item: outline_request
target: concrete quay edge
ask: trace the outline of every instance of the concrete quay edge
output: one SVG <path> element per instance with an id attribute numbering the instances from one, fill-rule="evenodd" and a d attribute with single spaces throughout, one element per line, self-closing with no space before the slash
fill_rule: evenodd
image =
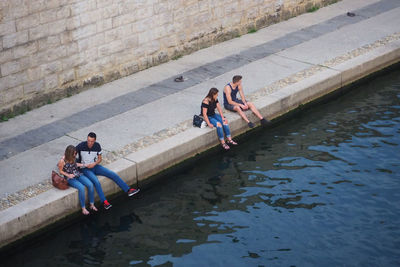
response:
<path id="1" fill-rule="evenodd" d="M 263 115 L 269 119 L 274 119 L 304 104 L 308 103 L 400 61 L 400 41 L 395 41 L 332 67 L 323 67 L 322 70 L 309 77 L 287 86 L 275 92 L 252 100 Z M 143 186 L 148 178 L 197 154 L 205 151 L 217 145 L 218 141 L 214 129 L 205 128 L 201 129 L 193 127 L 183 132 L 112 162 L 107 167 L 113 170 L 126 179 L 127 184 Z M 60 220 L 80 209 L 77 190 L 71 188 L 64 191 L 52 189 L 7 209 L 0 211 L 0 249 L 18 240 Z M 233 136 L 246 132 L 248 128 L 244 121 L 236 114 L 226 111 L 224 115 L 228 118 Z M 106 196 L 121 191 L 112 181 L 104 177 L 99 177 Z M 254 120 L 254 116 L 249 114 L 250 118 Z"/>

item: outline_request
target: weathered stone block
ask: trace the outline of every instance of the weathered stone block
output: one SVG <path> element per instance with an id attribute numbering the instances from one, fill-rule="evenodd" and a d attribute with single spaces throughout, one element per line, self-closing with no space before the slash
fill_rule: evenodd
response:
<path id="1" fill-rule="evenodd" d="M 23 44 L 27 42 L 28 42 L 28 31 L 26 30 L 23 31 L 14 33 L 6 35 L 3 38 L 2 44 L 4 49 L 13 47 L 17 45 Z"/>
<path id="2" fill-rule="evenodd" d="M 72 31 L 72 36 L 73 40 L 78 40 L 92 35 L 96 34 L 96 24 L 94 23 L 76 29 Z"/>
<path id="3" fill-rule="evenodd" d="M 186 19 L 186 17 L 185 10 L 183 9 L 178 9 L 173 11 L 174 22 L 178 21 L 182 21 L 182 20 Z"/>
<path id="4" fill-rule="evenodd" d="M 138 19 L 135 15 L 135 13 L 127 13 L 129 14 L 125 14 L 113 17 L 112 20 L 112 27 L 115 28 L 119 27 L 126 24 L 129 24 L 134 22 Z"/>
<path id="5" fill-rule="evenodd" d="M 133 33 L 141 33 L 147 30 L 152 28 L 154 26 L 154 22 L 153 19 L 149 18 L 147 19 L 143 19 L 134 23 L 133 23 L 132 27 Z"/>
<path id="6" fill-rule="evenodd" d="M 66 22 L 66 28 L 68 31 L 76 29 L 80 26 L 80 20 L 79 16 L 75 16 L 71 18 L 67 18 L 65 24 Z"/>
<path id="7" fill-rule="evenodd" d="M 23 92 L 23 86 L 16 86 L 18 87 L 11 88 L 7 90 L 0 90 L 0 106 L 4 106 L 23 98 L 24 93 Z M 0 82 L 1 84 L 1 79 L 0 78 Z"/>
<path id="8" fill-rule="evenodd" d="M 57 19 L 65 19 L 69 17 L 70 17 L 71 14 L 69 6 L 62 6 L 56 9 L 57 16 Z"/>
<path id="9" fill-rule="evenodd" d="M 79 52 L 78 45 L 76 42 L 72 42 L 74 43 L 69 43 L 65 45 L 66 49 L 67 56 L 69 56 L 75 54 Z"/>
<path id="10" fill-rule="evenodd" d="M 18 4 L 11 6 L 9 6 L 9 9 L 4 11 L 4 20 L 7 21 L 13 19 L 18 19 L 27 16 L 29 13 L 28 5 L 25 1 L 21 1 L 19 4 L 18 1 L 9 1 L 13 3 L 18 3 Z M 4 1 L 5 4 L 8 1 Z"/>
<path id="11" fill-rule="evenodd" d="M 164 25 L 157 27 L 153 28 L 153 35 L 152 33 L 153 40 L 157 40 L 164 37 L 168 35 L 174 30 L 173 25 L 169 24 L 170 25 Z"/>
<path id="12" fill-rule="evenodd" d="M 15 60 L 16 61 L 12 61 L 2 64 L 1 67 L 1 72 L 2 76 L 7 76 L 7 75 L 19 72 L 21 70 L 21 66 L 19 61 Z"/>
<path id="13" fill-rule="evenodd" d="M 24 17 L 16 21 L 16 25 L 17 31 L 19 31 L 27 29 L 32 28 L 40 24 L 40 19 L 39 14 L 33 14 L 26 17 Z"/>
<path id="14" fill-rule="evenodd" d="M 121 68 L 120 74 L 124 76 L 130 75 L 139 71 L 139 67 L 137 63 L 135 62 L 130 62 L 128 63 L 122 64 L 120 70 Z"/>
<path id="15" fill-rule="evenodd" d="M 62 69 L 66 70 L 71 69 L 78 66 L 83 65 L 87 63 L 85 56 L 80 54 L 74 54 L 74 55 L 67 57 L 61 60 L 62 68 Z"/>
<path id="16" fill-rule="evenodd" d="M 57 74 L 53 74 L 51 75 L 47 75 L 44 79 L 44 86 L 46 90 L 49 90 L 54 89 L 58 87 L 58 76 Z"/>
<path id="17" fill-rule="evenodd" d="M 6 88 L 9 88 L 16 87 L 27 82 L 28 82 L 28 78 L 27 73 L 26 71 L 22 71 L 14 74 L 8 75 L 3 81 L 5 85 Z"/>
<path id="18" fill-rule="evenodd" d="M 46 9 L 47 8 L 45 0 L 29 0 L 31 1 L 27 1 L 28 5 L 29 11 L 30 14 L 39 12 Z"/>
<path id="19" fill-rule="evenodd" d="M 126 24 L 121 27 L 121 39 L 124 38 L 125 38 L 132 35 L 133 33 L 133 24 Z"/>
<path id="20" fill-rule="evenodd" d="M 215 7 L 214 9 L 213 7 L 212 13 L 213 19 L 217 19 L 219 20 L 224 17 L 225 13 L 224 7 Z"/>
<path id="21" fill-rule="evenodd" d="M 85 51 L 85 55 L 86 61 L 90 62 L 91 61 L 95 61 L 98 57 L 98 49 L 97 47 L 93 47 Z"/>
<path id="22" fill-rule="evenodd" d="M 64 46 L 58 46 L 60 47 L 53 48 L 48 50 L 47 53 L 47 60 L 50 62 L 56 61 L 56 60 L 61 58 L 66 57 L 67 53 L 66 47 Z"/>
<path id="23" fill-rule="evenodd" d="M 119 5 L 122 13 L 130 13 L 131 11 L 135 11 L 135 10 L 147 7 L 152 7 L 158 4 L 153 0 L 136 0 L 134 1 L 120 1 Z"/>
<path id="24" fill-rule="evenodd" d="M 60 19 L 62 20 L 55 21 L 50 23 L 49 28 L 48 34 L 52 35 L 58 34 L 66 30 L 66 19 Z"/>
<path id="25" fill-rule="evenodd" d="M 85 25 L 93 23 L 98 21 L 101 20 L 102 14 L 102 10 L 97 9 L 89 12 L 83 13 L 80 14 L 80 21 L 82 26 Z"/>
<path id="26" fill-rule="evenodd" d="M 250 7 L 247 11 L 247 12 L 246 16 L 247 20 L 251 20 L 252 21 L 255 19 L 259 16 L 259 12 L 260 12 L 258 7 L 256 6 L 251 8 Z"/>
<path id="27" fill-rule="evenodd" d="M 139 36 L 133 35 L 127 38 L 123 39 L 123 43 L 125 48 L 133 48 L 138 47 L 139 43 L 139 41 L 138 37 Z"/>
<path id="28" fill-rule="evenodd" d="M 160 41 L 161 47 L 166 48 L 172 48 L 177 46 L 177 42 L 175 37 L 171 36 L 167 36 L 159 40 Z"/>
<path id="29" fill-rule="evenodd" d="M 108 6 L 112 5 L 113 1 L 114 0 L 97 0 L 97 8 L 107 7 Z"/>
<path id="30" fill-rule="evenodd" d="M 153 36 L 153 35 L 151 31 L 144 31 L 146 32 L 142 32 L 138 34 L 137 34 L 139 41 L 139 45 L 142 45 L 151 41 L 154 39 Z"/>
<path id="31" fill-rule="evenodd" d="M 88 11 L 92 10 L 96 8 L 96 0 L 87 0 L 83 1 L 80 1 L 76 3 L 75 3 L 70 6 L 71 14 L 72 15 L 74 16 L 82 13 L 86 13 Z"/>
<path id="32" fill-rule="evenodd" d="M 102 9 L 102 18 L 104 19 L 114 17 L 119 15 L 119 6 L 117 4 L 113 4 L 113 5 L 108 6 Z"/>
<path id="33" fill-rule="evenodd" d="M 145 51 L 147 50 L 143 47 L 140 46 L 135 49 L 131 50 L 130 54 L 131 53 L 136 59 L 139 59 L 145 56 Z"/>
<path id="34" fill-rule="evenodd" d="M 16 28 L 15 21 L 13 20 L 9 21 L 1 22 L 0 25 L 0 36 L 10 34 L 16 32 Z"/>
<path id="35" fill-rule="evenodd" d="M 53 9 L 49 10 L 47 10 L 40 12 L 39 17 L 40 18 L 39 20 L 40 24 L 44 24 L 49 22 L 57 20 L 57 12 Z M 17 23 L 17 27 L 18 29 L 18 25 Z"/>
<path id="36" fill-rule="evenodd" d="M 148 6 L 143 8 L 137 9 L 136 16 L 138 20 L 146 18 L 152 17 L 154 13 L 153 14 L 153 10 L 152 6 Z"/>
<path id="37" fill-rule="evenodd" d="M 53 73 L 60 72 L 62 69 L 62 65 L 60 61 L 55 61 L 45 64 L 41 65 L 41 75 L 42 77 Z"/>
<path id="38" fill-rule="evenodd" d="M 100 33 L 90 37 L 80 40 L 77 41 L 77 43 L 79 51 L 80 52 L 84 51 L 90 48 L 97 47 L 104 44 L 105 42 L 105 35 L 104 33 Z"/>
<path id="39" fill-rule="evenodd" d="M 42 79 L 36 81 L 28 83 L 23 86 L 24 94 L 25 95 L 42 91 L 45 89 L 44 80 Z"/>
<path id="40" fill-rule="evenodd" d="M 103 19 L 98 21 L 97 24 L 97 31 L 98 33 L 103 32 L 107 30 L 110 30 L 112 27 L 112 18 L 107 18 L 109 19 Z"/>
<path id="41" fill-rule="evenodd" d="M 26 44 L 18 46 L 14 48 L 14 57 L 17 58 L 21 58 L 26 56 L 31 55 L 38 51 L 38 47 L 36 42 L 31 42 Z"/>
<path id="42" fill-rule="evenodd" d="M 98 53 L 99 57 L 102 57 L 107 56 L 111 54 L 110 49 L 108 45 L 109 44 L 101 46 L 98 49 Z"/>
<path id="43" fill-rule="evenodd" d="M 156 40 L 154 41 L 153 41 L 147 44 L 146 49 L 147 47 L 147 55 L 152 55 L 160 50 L 160 42 Z"/>
<path id="44" fill-rule="evenodd" d="M 58 7 L 61 6 L 65 5 L 62 0 L 46 0 L 46 7 L 49 9 L 53 9 Z"/>
<path id="45" fill-rule="evenodd" d="M 30 66 L 38 66 L 47 63 L 47 55 L 46 51 L 41 51 L 43 52 L 38 52 L 33 54 L 29 56 L 30 64 Z"/>
<path id="46" fill-rule="evenodd" d="M 169 12 L 164 12 L 166 13 L 162 13 L 158 15 L 157 14 L 155 21 L 157 22 L 157 26 L 158 25 L 173 24 L 173 14 Z"/>
<path id="47" fill-rule="evenodd" d="M 54 36 L 49 36 L 38 40 L 39 51 L 45 50 L 59 46 L 61 42 L 60 39 L 61 38 L 57 35 L 52 35 Z"/>
<path id="48" fill-rule="evenodd" d="M 78 79 L 81 79 L 86 77 L 95 72 L 95 68 L 94 68 L 92 63 L 87 63 L 87 64 L 80 66 L 77 68 L 75 74 Z"/>
<path id="49" fill-rule="evenodd" d="M 117 28 L 109 30 L 104 33 L 105 35 L 105 43 L 107 43 L 111 42 L 115 40 L 121 39 L 122 35 L 122 29 L 120 28 Z"/>
<path id="50" fill-rule="evenodd" d="M 59 34 L 61 42 L 61 44 L 67 44 L 73 42 L 73 39 L 71 31 L 67 31 L 69 30 L 66 31 Z"/>
<path id="51" fill-rule="evenodd" d="M 161 2 L 157 2 L 159 3 L 153 6 L 154 10 L 154 14 L 158 15 L 159 14 L 166 13 L 170 13 L 169 5 L 167 1 L 159 1 Z"/>
<path id="52" fill-rule="evenodd" d="M 49 35 L 49 24 L 42 24 L 44 25 L 39 25 L 33 28 L 30 28 L 29 31 L 29 40 L 32 41 L 45 37 Z"/>
<path id="53" fill-rule="evenodd" d="M 3 94 L 3 91 L 9 88 L 7 83 L 6 80 L 7 78 L 4 77 L 0 77 L 0 95 Z M 1 102 L 1 97 L 0 100 Z"/>
<path id="54" fill-rule="evenodd" d="M 110 46 L 109 47 L 109 50 L 111 54 L 118 52 L 123 50 L 124 46 L 123 45 L 122 40 L 117 40 L 112 42 L 106 45 Z"/>
<path id="55" fill-rule="evenodd" d="M 200 13 L 203 12 L 209 12 L 210 7 L 209 6 L 209 1 L 207 0 L 199 0 L 198 3 L 198 10 Z"/>
<path id="56" fill-rule="evenodd" d="M 198 26 L 205 24 L 210 21 L 211 18 L 210 15 L 206 12 L 199 14 L 191 19 L 193 19 L 193 25 L 196 25 L 196 27 L 200 27 Z"/>
<path id="57" fill-rule="evenodd" d="M 61 86 L 62 86 L 75 80 L 75 71 L 72 69 L 65 71 L 59 74 L 58 76 L 58 80 Z"/>
<path id="58" fill-rule="evenodd" d="M 27 71 L 28 76 L 29 80 L 30 81 L 34 81 L 40 79 L 42 77 L 41 72 L 42 74 L 41 67 L 35 67 L 33 68 L 29 68 Z"/>

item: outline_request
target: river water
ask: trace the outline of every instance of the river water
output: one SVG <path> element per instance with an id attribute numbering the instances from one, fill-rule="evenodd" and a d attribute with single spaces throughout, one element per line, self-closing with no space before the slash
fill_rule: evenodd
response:
<path id="1" fill-rule="evenodd" d="M 326 103 L 315 106 L 269 128 L 255 131 L 241 138 L 239 147 L 226 153 L 219 151 L 203 157 L 192 166 L 154 185 L 136 198 L 130 199 L 124 195 L 113 201 L 113 208 L 54 231 L 2 258 L 0 262 L 6 266 L 180 266 L 400 266 L 400 70 L 395 70 L 358 85 L 347 93 Z"/>

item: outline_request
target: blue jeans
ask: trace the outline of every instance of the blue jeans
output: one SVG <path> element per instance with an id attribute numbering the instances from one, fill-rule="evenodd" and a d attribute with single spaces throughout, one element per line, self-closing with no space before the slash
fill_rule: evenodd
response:
<path id="1" fill-rule="evenodd" d="M 82 175 L 79 176 L 79 177 L 71 179 L 67 179 L 69 185 L 77 189 L 78 191 L 79 199 L 81 207 L 84 208 L 85 206 L 85 185 L 88 189 L 89 200 L 92 205 L 94 202 L 94 189 L 93 184 L 86 176 Z"/>
<path id="2" fill-rule="evenodd" d="M 229 126 L 224 124 L 222 120 L 222 118 L 219 114 L 215 114 L 212 116 L 208 116 L 210 123 L 217 128 L 217 133 L 219 140 L 224 140 L 224 131 L 227 138 L 231 137 Z M 218 127 L 217 125 L 218 121 L 222 126 Z"/>
<path id="3" fill-rule="evenodd" d="M 130 187 L 114 172 L 100 165 L 96 165 L 96 166 L 90 169 L 91 168 L 86 168 L 82 169 L 83 172 L 85 176 L 87 176 L 94 185 L 99 196 L 103 203 L 106 199 L 104 194 L 100 183 L 96 175 L 99 175 L 104 176 L 113 180 L 124 192 L 128 191 Z"/>

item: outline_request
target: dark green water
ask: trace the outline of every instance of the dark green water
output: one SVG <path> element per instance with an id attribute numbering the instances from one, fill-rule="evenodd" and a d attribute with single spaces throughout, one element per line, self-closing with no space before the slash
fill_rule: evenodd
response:
<path id="1" fill-rule="evenodd" d="M 400 69 L 380 76 L 359 85 L 347 94 L 327 103 L 308 109 L 300 114 L 271 128 L 255 132 L 243 138 L 239 147 L 225 153 L 221 151 L 199 161 L 189 170 L 183 171 L 145 191 L 137 199 L 129 199 L 124 196 L 115 201 L 112 209 L 78 222 L 1 259 L 1 266 L 80 266 L 84 265 L 123 266 L 368 266 L 400 266 Z"/>

